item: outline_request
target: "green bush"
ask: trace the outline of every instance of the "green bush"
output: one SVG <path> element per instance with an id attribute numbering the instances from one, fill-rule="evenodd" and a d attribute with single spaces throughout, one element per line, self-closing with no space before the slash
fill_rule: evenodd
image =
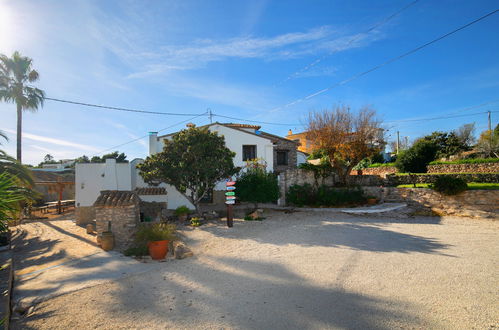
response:
<path id="1" fill-rule="evenodd" d="M 432 165 L 455 164 L 469 164 L 490 163 L 494 163 L 499 162 L 499 158 L 474 158 L 470 159 L 465 159 L 453 161 L 433 161 L 428 164 Z"/>
<path id="2" fill-rule="evenodd" d="M 127 256 L 145 256 L 149 254 L 147 244 L 145 243 L 137 243 L 137 244 L 133 246 L 128 248 L 124 251 L 124 255 Z"/>
<path id="3" fill-rule="evenodd" d="M 268 172 L 261 168 L 250 168 L 245 172 L 241 174 L 237 180 L 236 196 L 242 201 L 256 203 L 271 203 L 276 202 L 279 197 L 279 190 L 277 177 L 274 173 Z"/>
<path id="4" fill-rule="evenodd" d="M 191 213 L 191 211 L 187 206 L 183 205 L 176 208 L 175 213 L 176 216 L 187 215 L 190 213 Z"/>
<path id="5" fill-rule="evenodd" d="M 421 141 L 416 142 L 412 147 L 404 151 L 398 155 L 395 165 L 399 171 L 404 173 L 408 172 L 413 173 L 427 173 L 427 166 L 431 161 L 435 160 L 436 155 L 438 150 L 438 146 L 434 142 L 423 140 L 419 140 Z"/>
<path id="6" fill-rule="evenodd" d="M 294 185 L 290 186 L 288 191 L 286 195 L 286 199 L 290 204 L 298 206 L 311 205 L 314 203 L 315 197 L 314 187 L 308 183 L 303 185 Z"/>
<path id="7" fill-rule="evenodd" d="M 468 188 L 466 181 L 460 178 L 453 177 L 449 176 L 438 176 L 435 182 L 429 186 L 436 191 L 442 194 L 449 195 L 455 195 L 460 193 L 464 191 Z"/>
<path id="8" fill-rule="evenodd" d="M 369 168 L 386 167 L 390 167 L 395 166 L 395 163 L 393 162 L 389 162 L 391 163 L 374 163 L 368 166 Z"/>
<path id="9" fill-rule="evenodd" d="M 175 228 L 176 228 L 174 224 L 160 223 L 155 223 L 153 224 L 142 224 L 139 228 L 136 234 L 136 241 L 139 242 L 145 242 L 145 243 L 154 241 L 171 240 L 176 240 L 175 232 Z"/>
<path id="10" fill-rule="evenodd" d="M 286 196 L 288 203 L 298 206 L 340 206 L 358 204 L 364 203 L 366 199 L 363 194 L 362 190 L 358 189 L 344 188 L 335 188 L 322 185 L 316 189 L 311 184 L 306 184 L 302 185 L 294 185 L 290 187 Z"/>

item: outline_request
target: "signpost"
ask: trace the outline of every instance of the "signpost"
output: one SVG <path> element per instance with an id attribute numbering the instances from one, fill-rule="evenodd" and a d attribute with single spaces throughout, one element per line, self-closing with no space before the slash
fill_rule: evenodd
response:
<path id="1" fill-rule="evenodd" d="M 235 186 L 236 182 L 234 181 L 227 180 L 226 185 L 226 194 L 225 192 L 226 199 L 225 203 L 227 206 L 227 226 L 229 227 L 233 227 L 233 209 L 232 205 L 234 205 L 236 200 L 235 192 L 233 191 L 237 188 Z"/>

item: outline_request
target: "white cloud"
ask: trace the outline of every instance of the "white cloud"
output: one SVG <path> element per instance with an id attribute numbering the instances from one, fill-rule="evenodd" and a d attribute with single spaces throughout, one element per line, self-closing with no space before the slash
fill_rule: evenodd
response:
<path id="1" fill-rule="evenodd" d="M 222 40 L 202 39 L 193 41 L 187 45 L 172 45 L 162 46 L 159 51 L 150 51 L 138 53 L 133 56 L 142 59 L 145 63 L 142 70 L 128 75 L 128 78 L 141 78 L 167 72 L 200 68 L 211 62 L 221 61 L 233 58 L 245 59 L 252 58 L 257 58 L 265 60 L 283 60 L 302 57 L 313 54 L 338 52 L 365 46 L 371 42 L 380 38 L 378 34 L 367 35 L 363 34 L 336 36 L 339 32 L 328 26 L 323 26 L 304 32 L 293 32 L 270 37 L 239 37 Z"/>
<path id="2" fill-rule="evenodd" d="M 23 132 L 22 137 L 23 135 L 23 138 L 35 141 L 43 142 L 55 145 L 70 147 L 76 148 L 80 150 L 96 152 L 96 151 L 100 150 L 92 146 L 81 144 L 76 143 L 65 140 L 48 137 L 33 134 L 29 133 Z M 4 130 L 12 134 L 15 134 L 15 131 L 8 129 Z"/>

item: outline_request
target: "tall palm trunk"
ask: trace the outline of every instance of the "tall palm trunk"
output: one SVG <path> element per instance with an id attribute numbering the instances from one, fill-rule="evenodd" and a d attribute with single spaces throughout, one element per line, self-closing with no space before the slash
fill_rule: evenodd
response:
<path id="1" fill-rule="evenodd" d="M 22 108 L 21 104 L 17 103 L 17 160 L 20 164 L 22 160 Z"/>

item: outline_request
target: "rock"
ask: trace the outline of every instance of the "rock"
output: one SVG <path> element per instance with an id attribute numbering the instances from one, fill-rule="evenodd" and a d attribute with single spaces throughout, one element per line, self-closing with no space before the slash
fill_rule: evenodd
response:
<path id="1" fill-rule="evenodd" d="M 256 220 L 260 218 L 260 215 L 257 209 L 256 211 L 253 211 L 255 212 L 249 214 L 248 216 L 252 218 L 254 220 Z"/>
<path id="2" fill-rule="evenodd" d="M 173 250 L 174 258 L 177 259 L 182 259 L 193 256 L 193 252 L 188 248 L 187 247 L 184 243 L 176 241 L 176 242 L 173 243 Z"/>

